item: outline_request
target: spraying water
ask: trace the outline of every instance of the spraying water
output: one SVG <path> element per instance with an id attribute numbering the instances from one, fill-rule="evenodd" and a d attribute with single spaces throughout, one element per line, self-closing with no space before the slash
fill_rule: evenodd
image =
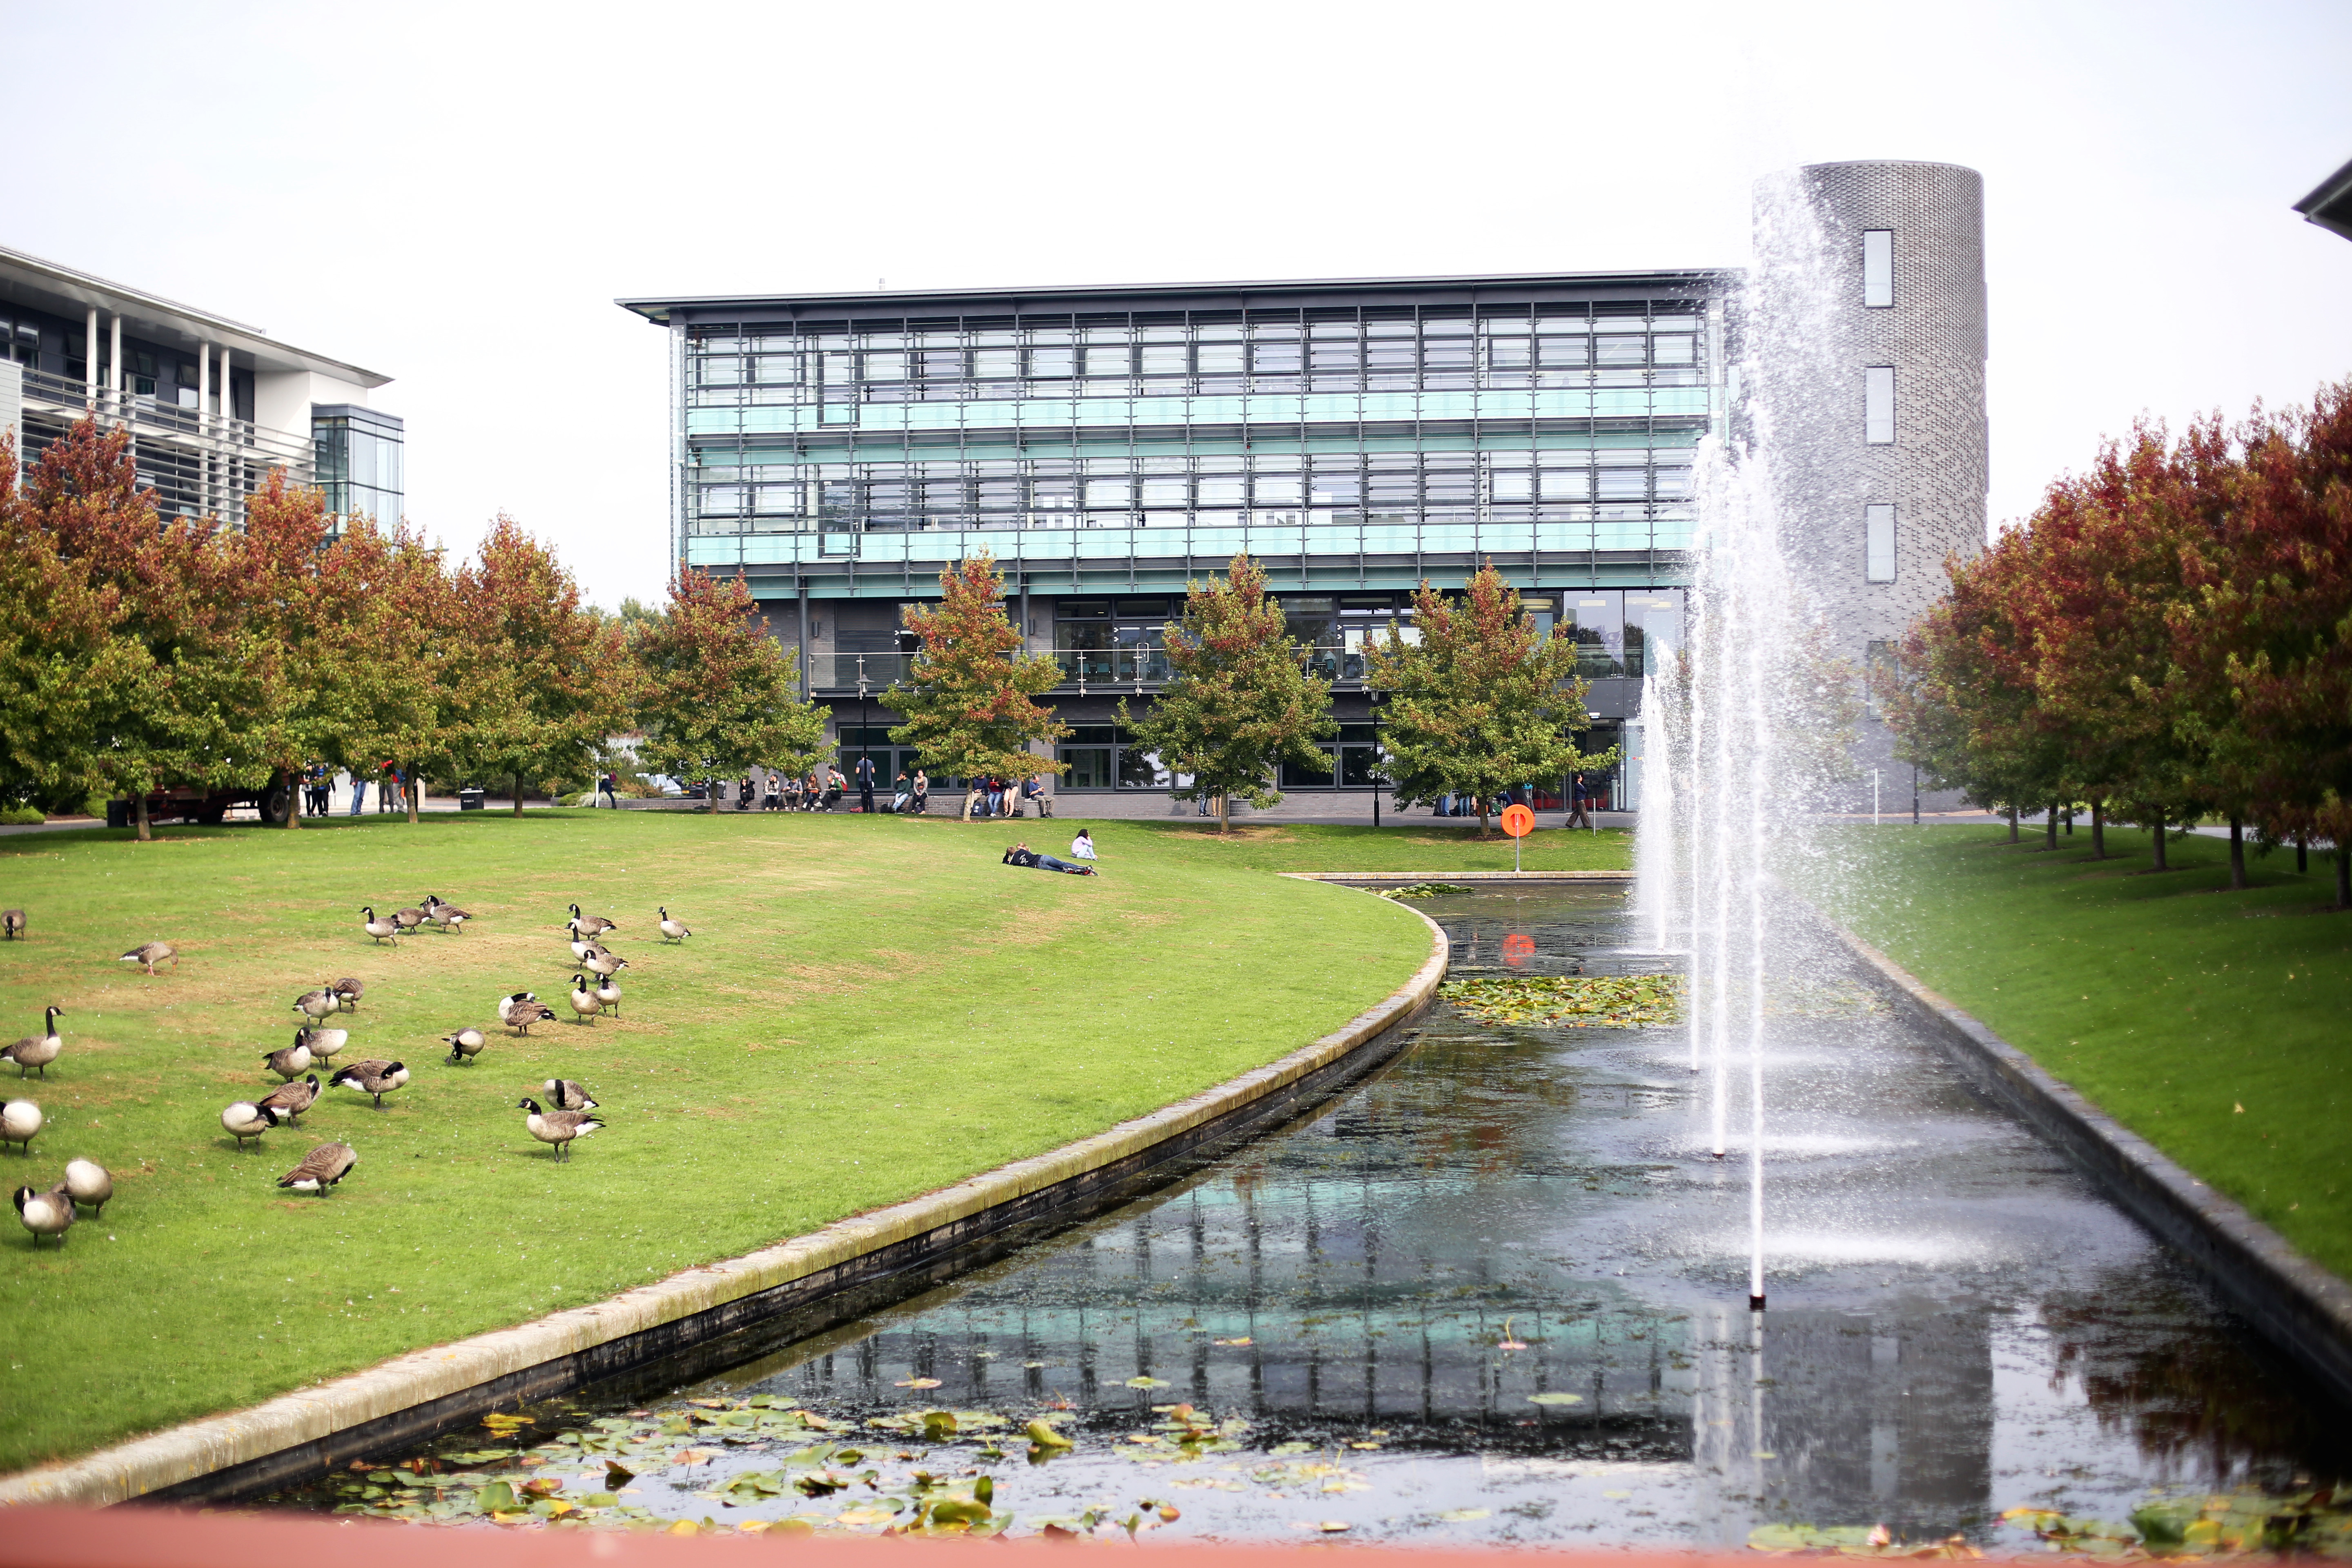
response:
<path id="1" fill-rule="evenodd" d="M 1641 711 L 1643 767 L 1636 833 L 1635 928 L 1656 953 L 1670 953 L 1678 950 L 1675 896 L 1679 889 L 1678 821 L 1675 780 L 1680 753 L 1675 705 L 1663 700 L 1657 673 L 1644 674 Z"/>

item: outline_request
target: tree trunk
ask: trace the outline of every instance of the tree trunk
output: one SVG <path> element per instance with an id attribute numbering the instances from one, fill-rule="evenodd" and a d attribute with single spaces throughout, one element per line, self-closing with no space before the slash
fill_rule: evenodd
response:
<path id="1" fill-rule="evenodd" d="M 2295 842 L 2296 857 L 2296 870 L 2298 874 L 2306 874 L 2308 869 L 2307 858 L 2308 855 L 2307 840 L 2305 836 L 2298 835 Z"/>
<path id="2" fill-rule="evenodd" d="M 2152 837 L 2152 869 L 2160 872 L 2168 870 L 2165 824 L 2162 814 L 2158 812 L 2154 820 Z"/>
<path id="3" fill-rule="evenodd" d="M 522 790 L 522 781 L 519 772 L 513 775 L 513 792 L 512 815 L 520 816 L 523 811 Z"/>
<path id="4" fill-rule="evenodd" d="M 136 794 L 134 805 L 137 841 L 143 843 L 152 841 L 148 808 L 147 794 L 143 788 Z"/>
<path id="5" fill-rule="evenodd" d="M 420 769 L 412 763 L 409 770 L 410 784 L 407 792 L 407 820 L 412 826 L 418 822 L 425 785 Z"/>
<path id="6" fill-rule="evenodd" d="M 1229 796 L 1220 794 L 1215 797 L 1217 802 L 1217 813 L 1220 835 L 1229 832 L 1230 818 L 1229 810 Z"/>
<path id="7" fill-rule="evenodd" d="M 2019 810 L 2013 804 L 2007 810 L 2007 816 L 2009 830 L 2009 841 L 2013 845 L 2020 843 Z"/>
<path id="8" fill-rule="evenodd" d="M 2334 907 L 2338 910 L 2352 910 L 2352 848 L 2339 842 L 2334 853 L 2336 890 L 2336 901 Z"/>
<path id="9" fill-rule="evenodd" d="M 2244 890 L 2247 886 L 2246 871 L 2242 819 L 2234 816 L 2230 818 L 2230 886 L 2231 890 Z"/>
<path id="10" fill-rule="evenodd" d="M 714 775 L 707 781 L 707 797 L 706 813 L 713 815 L 717 814 L 719 807 L 719 781 Z"/>
<path id="11" fill-rule="evenodd" d="M 2092 804 L 2092 858 L 2096 860 L 2105 858 L 2104 844 L 2104 802 L 2095 800 Z"/>
<path id="12" fill-rule="evenodd" d="M 301 784 L 297 781 L 302 776 L 286 769 L 278 769 L 273 776 L 287 790 L 289 808 L 287 817 L 281 826 L 287 829 L 294 829 L 299 827 L 302 812 Z"/>
<path id="13" fill-rule="evenodd" d="M 1479 838 L 1484 841 L 1492 836 L 1488 818 L 1488 801 L 1484 795 L 1477 797 L 1480 829 Z"/>
<path id="14" fill-rule="evenodd" d="M 2059 815 L 2060 808 L 2058 803 L 2053 801 L 2048 807 L 2045 825 L 2045 851 L 2054 852 L 2057 847 Z"/>

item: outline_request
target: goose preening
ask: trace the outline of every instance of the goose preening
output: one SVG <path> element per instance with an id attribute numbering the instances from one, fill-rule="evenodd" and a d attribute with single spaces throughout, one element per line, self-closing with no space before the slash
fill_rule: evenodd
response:
<path id="1" fill-rule="evenodd" d="M 43 1113 L 37 1102 L 17 1099 L 0 1106 L 0 1147 L 10 1143 L 20 1144 L 28 1154 L 30 1140 L 40 1131 L 44 1122 Z"/>
<path id="2" fill-rule="evenodd" d="M 330 1028 L 313 1026 L 298 1030 L 296 1042 L 308 1047 L 314 1060 L 323 1064 L 338 1053 L 349 1040 L 348 1031 L 341 1028 Z"/>
<path id="3" fill-rule="evenodd" d="M 390 918 L 399 931 L 404 932 L 415 930 L 425 922 L 427 916 L 423 909 L 414 906 L 395 910 Z"/>
<path id="4" fill-rule="evenodd" d="M 427 895 L 422 905 L 427 919 L 446 931 L 461 934 L 464 922 L 475 917 L 468 911 L 446 902 L 435 895 Z"/>
<path id="5" fill-rule="evenodd" d="M 574 903 L 568 907 L 572 918 L 572 923 L 583 935 L 595 936 L 606 931 L 619 930 L 616 923 L 600 916 L 583 914 L 580 904 Z"/>
<path id="6" fill-rule="evenodd" d="M 320 1092 L 319 1079 L 314 1072 L 299 1080 L 283 1084 L 255 1104 L 258 1109 L 276 1111 L 284 1121 L 293 1122 L 316 1101 Z"/>
<path id="7" fill-rule="evenodd" d="M 602 1006 L 610 1010 L 618 1017 L 622 995 L 622 990 L 616 980 L 608 976 L 601 978 L 594 989 L 594 994 Z"/>
<path id="8" fill-rule="evenodd" d="M 576 961 L 585 961 L 593 955 L 600 953 L 605 951 L 596 941 L 574 928 L 574 936 L 570 945 Z"/>
<path id="9" fill-rule="evenodd" d="M 602 977 L 607 977 L 629 966 L 628 961 L 598 948 L 582 961 L 583 966 Z"/>
<path id="10" fill-rule="evenodd" d="M 51 1005 L 46 1010 L 43 1034 L 21 1038 L 10 1046 L 0 1048 L 0 1060 L 14 1061 L 19 1068 L 20 1079 L 29 1069 L 39 1068 L 42 1078 L 46 1079 L 46 1066 L 57 1058 L 62 1049 L 62 1040 L 54 1025 L 63 1010 Z"/>
<path id="11" fill-rule="evenodd" d="M 329 1080 L 331 1085 L 347 1087 L 373 1095 L 377 1110 L 383 1109 L 383 1095 L 403 1087 L 409 1079 L 409 1070 L 399 1061 L 371 1059 L 352 1064 L 337 1071 Z"/>
<path id="12" fill-rule="evenodd" d="M 598 1131 L 604 1123 L 587 1110 L 543 1110 L 536 1100 L 527 1098 L 519 1101 L 518 1108 L 528 1110 L 527 1129 L 535 1139 L 554 1146 L 555 1158 L 565 1158 L 571 1142 Z"/>
<path id="13" fill-rule="evenodd" d="M 500 1023 L 506 1022 L 512 1008 L 521 1004 L 537 1001 L 535 993 L 526 990 L 511 994 L 499 999 L 495 1006 Z"/>
<path id="14" fill-rule="evenodd" d="M 358 1002 L 364 993 L 364 984 L 355 977 L 344 977 L 335 981 L 329 990 L 336 996 L 339 1009 L 343 1012 L 356 1012 Z"/>
<path id="15" fill-rule="evenodd" d="M 240 1149 L 248 1139 L 256 1140 L 289 1118 L 275 1107 L 238 1100 L 228 1105 L 220 1115 L 223 1128 L 236 1138 Z"/>
<path id="16" fill-rule="evenodd" d="M 312 1019 L 322 1019 L 337 1012 L 341 1006 L 341 996 L 335 989 L 329 987 L 305 993 L 298 996 L 292 1005 L 294 1010 Z"/>
<path id="17" fill-rule="evenodd" d="M 395 918 L 379 918 L 370 905 L 362 909 L 363 919 L 363 931 L 378 942 L 389 941 L 397 948 L 399 936 L 403 929 Z"/>
<path id="18" fill-rule="evenodd" d="M 110 1173 L 96 1162 L 77 1157 L 67 1164 L 63 1184 L 70 1199 L 77 1204 L 89 1205 L 100 1218 L 104 1206 L 112 1197 L 114 1189 Z"/>
<path id="19" fill-rule="evenodd" d="M 666 906 L 659 909 L 658 930 L 667 942 L 682 942 L 691 935 L 690 930 L 682 923 L 669 917 Z"/>
<path id="20" fill-rule="evenodd" d="M 547 1094 L 557 1109 L 570 1110 L 588 1110 L 596 1109 L 598 1104 L 577 1081 L 551 1078 L 542 1084 L 542 1093 Z"/>
<path id="21" fill-rule="evenodd" d="M 500 1005 L 501 1023 L 518 1034 L 527 1036 L 531 1026 L 538 1023 L 553 1021 L 557 1016 L 552 1008 L 534 998 L 525 998 Z"/>
<path id="22" fill-rule="evenodd" d="M 9 941 L 18 940 L 26 934 L 26 912 L 21 909 L 10 909 L 5 910 L 0 910 L 0 936 Z"/>
<path id="23" fill-rule="evenodd" d="M 278 1075 L 282 1081 L 289 1081 L 306 1072 L 312 1065 L 313 1054 L 303 1038 L 310 1031 L 299 1031 L 293 1044 L 278 1050 L 264 1053 L 264 1059 L 268 1069 Z"/>
<path id="24" fill-rule="evenodd" d="M 144 943 L 121 955 L 120 962 L 140 964 L 148 975 L 153 976 L 155 965 L 169 961 L 176 972 L 176 952 L 168 942 L 158 941 Z"/>
<path id="25" fill-rule="evenodd" d="M 466 1026 L 439 1037 L 451 1047 L 450 1063 L 468 1063 L 485 1047 L 486 1037 L 478 1027 Z"/>
<path id="26" fill-rule="evenodd" d="M 357 1163 L 356 1152 L 348 1145 L 341 1142 L 327 1142 L 313 1148 L 296 1166 L 278 1181 L 278 1188 L 326 1195 Z"/>
<path id="27" fill-rule="evenodd" d="M 25 1228 L 32 1233 L 37 1248 L 43 1236 L 57 1236 L 62 1244 L 63 1235 L 76 1221 L 75 1208 L 70 1197 L 62 1184 L 47 1193 L 40 1193 L 29 1186 L 20 1187 L 14 1195 L 14 1203 Z"/>
<path id="28" fill-rule="evenodd" d="M 569 997 L 570 1005 L 577 1016 L 578 1022 L 593 1025 L 595 1017 L 602 1010 L 602 1005 L 584 975 L 575 973 Z"/>

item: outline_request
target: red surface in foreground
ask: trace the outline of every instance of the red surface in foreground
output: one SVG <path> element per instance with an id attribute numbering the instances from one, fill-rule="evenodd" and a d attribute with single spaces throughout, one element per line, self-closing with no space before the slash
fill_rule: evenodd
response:
<path id="1" fill-rule="evenodd" d="M 825 1568 L 877 1568 L 908 1554 L 1001 1554 L 1008 1551 L 1134 1551 L 1123 1539 L 1064 1548 L 1035 1538 L 1014 1542 L 679 1537 L 602 1531 L 559 1531 L 500 1528 L 431 1528 L 385 1521 L 194 1511 L 135 1506 L 91 1510 L 29 1508 L 0 1511 L 0 1568 L 413 1568 L 428 1560 L 435 1568 L 574 1568 L 579 1563 L 665 1568 L 703 1562 L 746 1562 L 754 1556 Z M 1148 1544 L 1156 1563 L 1171 1568 L 1268 1568 L 1309 1544 L 1235 1545 L 1170 1542 Z M 1613 1568 L 1754 1568 L 1757 1556 L 1545 1551 L 1546 1559 Z M 1419 1568 L 1496 1568 L 1503 1550 L 1416 1550 L 1367 1545 L 1350 1548 L 1350 1555 Z M 1316 1544 L 1329 1548 L 1346 1538 L 1326 1536 Z"/>

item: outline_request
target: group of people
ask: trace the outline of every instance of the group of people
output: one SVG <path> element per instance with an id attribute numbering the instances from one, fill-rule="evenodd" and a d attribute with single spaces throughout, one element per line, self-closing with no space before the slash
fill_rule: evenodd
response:
<path id="1" fill-rule="evenodd" d="M 971 815 L 975 817 L 1022 816 L 1033 805 L 1040 818 L 1052 816 L 1052 796 L 1045 792 L 1040 776 L 1033 773 L 1016 784 L 1002 777 L 994 776 L 971 780 Z"/>
<path id="2" fill-rule="evenodd" d="M 1566 828 L 1594 828 L 1591 814 L 1598 795 L 1581 772 L 1574 773 L 1570 781 Z M 1464 816 L 1479 815 L 1481 802 L 1477 796 L 1446 795 L 1436 803 L 1434 814 L 1443 816 Z M 1532 790 L 1523 787 L 1506 791 L 1498 800 L 1486 803 L 1495 814 L 1512 804 L 1534 805 Z"/>
<path id="3" fill-rule="evenodd" d="M 1088 829 L 1081 828 L 1073 840 L 1070 848 L 1072 859 L 1068 861 L 1031 849 L 1024 842 L 1016 843 L 1003 853 L 1002 864 L 1081 876 L 1097 876 L 1096 849 Z"/>
<path id="4" fill-rule="evenodd" d="M 325 818 L 332 814 L 331 796 L 338 771 L 321 761 L 304 768 L 300 781 L 303 816 Z M 408 783 L 404 770 L 387 761 L 374 773 L 378 797 L 377 810 L 381 813 L 406 810 Z M 355 769 L 350 773 L 351 794 L 348 815 L 357 816 L 362 814 L 370 777 Z"/>

